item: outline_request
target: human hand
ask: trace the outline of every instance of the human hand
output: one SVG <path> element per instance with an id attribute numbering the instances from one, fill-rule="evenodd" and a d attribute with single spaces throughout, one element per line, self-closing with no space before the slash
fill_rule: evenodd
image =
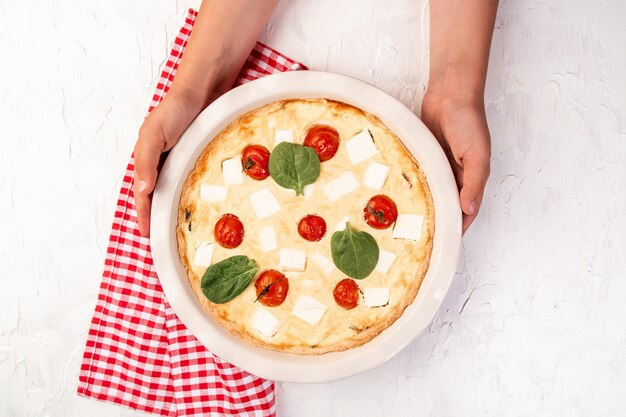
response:
<path id="1" fill-rule="evenodd" d="M 134 185 L 133 189 L 139 229 L 142 236 L 149 237 L 150 229 L 150 216 L 152 197 L 160 166 L 161 155 L 172 148 L 179 139 L 183 132 L 202 109 L 202 105 L 185 94 L 179 94 L 175 91 L 171 90 L 159 105 L 148 115 L 139 131 L 139 137 L 134 149 Z"/>
<path id="2" fill-rule="evenodd" d="M 151 195 L 156 183 L 161 155 L 173 147 L 185 130 L 200 111 L 231 88 L 235 79 L 258 39 L 278 0 L 255 2 L 244 0 L 233 0 L 226 2 L 219 2 L 204 0 L 202 4 L 174 80 L 167 95 L 145 120 L 139 132 L 139 137 L 134 151 L 135 167 L 133 189 L 140 233 L 145 237 L 149 237 L 150 223 Z"/>
<path id="3" fill-rule="evenodd" d="M 463 212 L 463 234 L 476 218 L 480 207 L 486 183 L 490 173 L 490 157 L 491 149 L 489 132 L 482 98 L 459 97 L 434 94 L 427 91 L 422 104 L 422 120 L 435 136 L 444 150 L 449 160 L 459 189 L 461 208 Z"/>

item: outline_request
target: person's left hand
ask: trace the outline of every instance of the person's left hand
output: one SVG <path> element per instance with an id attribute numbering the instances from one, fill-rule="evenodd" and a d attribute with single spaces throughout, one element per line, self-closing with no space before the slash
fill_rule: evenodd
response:
<path id="1" fill-rule="evenodd" d="M 486 183 L 490 173 L 490 155 L 491 149 L 489 132 L 482 98 L 475 99 L 470 97 L 440 97 L 427 92 L 422 103 L 422 120 L 435 136 L 444 150 L 449 160 L 459 189 L 461 208 L 463 212 L 463 234 L 476 218 L 480 207 Z"/>

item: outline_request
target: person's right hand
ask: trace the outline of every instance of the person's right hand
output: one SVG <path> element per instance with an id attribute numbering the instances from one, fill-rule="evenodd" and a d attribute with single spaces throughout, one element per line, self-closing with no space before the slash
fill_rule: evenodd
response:
<path id="1" fill-rule="evenodd" d="M 188 97 L 170 90 L 168 94 L 158 106 L 148 115 L 139 131 L 139 137 L 134 149 L 134 185 L 133 189 L 139 229 L 142 236 L 148 237 L 150 232 L 150 216 L 152 195 L 156 182 L 162 153 L 171 149 L 176 143 L 184 131 L 201 110 L 202 106 L 192 100 Z"/>
<path id="2" fill-rule="evenodd" d="M 174 80 L 167 95 L 145 120 L 139 132 L 139 137 L 134 150 L 135 169 L 133 189 L 140 233 L 145 237 L 149 237 L 150 225 L 151 195 L 156 183 L 161 155 L 173 147 L 183 132 L 203 108 L 230 89 L 266 24 L 278 0 L 256 1 L 241 0 L 219 1 L 203 0 Z"/>

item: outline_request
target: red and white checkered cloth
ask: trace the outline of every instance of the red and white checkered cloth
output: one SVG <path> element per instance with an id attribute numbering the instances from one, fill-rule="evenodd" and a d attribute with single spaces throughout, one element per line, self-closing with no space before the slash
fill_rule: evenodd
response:
<path id="1" fill-rule="evenodd" d="M 274 383 L 252 375 L 216 357 L 197 340 L 176 316 L 165 297 L 154 268 L 148 239 L 141 237 L 138 230 L 132 189 L 134 164 L 132 158 L 125 173 L 112 228 L 98 300 L 89 331 L 79 377 L 78 394 L 84 396 L 120 404 L 134 409 L 166 416 L 219 416 L 230 415 L 253 416 L 275 416 Z M 307 68 L 303 65 L 289 59 L 258 42 L 242 69 L 235 86 L 272 73 Z M 149 112 L 159 103 L 167 92 L 174 77 L 197 15 L 194 10 L 189 10 L 185 23 L 177 37 L 156 89 Z"/>

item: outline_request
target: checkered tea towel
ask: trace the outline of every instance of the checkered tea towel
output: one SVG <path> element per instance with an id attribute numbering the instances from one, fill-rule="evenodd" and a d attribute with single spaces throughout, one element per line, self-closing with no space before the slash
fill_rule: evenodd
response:
<path id="1" fill-rule="evenodd" d="M 166 416 L 275 416 L 274 382 L 254 376 L 215 356 L 196 339 L 177 317 L 166 300 L 154 268 L 148 239 L 141 237 L 138 229 L 132 189 L 134 164 L 131 158 L 125 173 L 112 227 L 101 286 L 94 315 L 90 326 L 79 377 L 78 395 L 115 403 L 138 410 Z M 307 68 L 289 59 L 263 44 L 257 42 L 235 82 L 235 86 L 272 73 Z M 177 37 L 159 81 L 149 111 L 163 99 L 174 77 L 197 15 L 197 11 L 189 10 L 185 23 Z"/>

